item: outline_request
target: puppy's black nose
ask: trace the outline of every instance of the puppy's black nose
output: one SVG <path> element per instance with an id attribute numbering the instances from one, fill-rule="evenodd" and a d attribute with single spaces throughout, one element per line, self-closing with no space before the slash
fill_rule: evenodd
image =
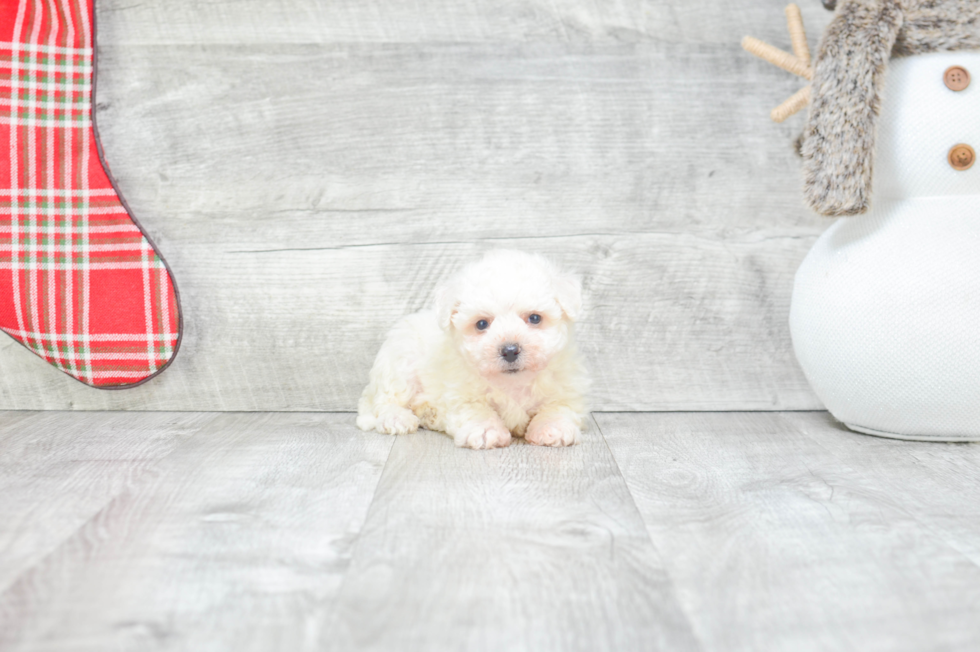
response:
<path id="1" fill-rule="evenodd" d="M 500 354 L 507 362 L 512 363 L 517 359 L 520 353 L 520 347 L 515 344 L 508 344 L 500 348 Z"/>

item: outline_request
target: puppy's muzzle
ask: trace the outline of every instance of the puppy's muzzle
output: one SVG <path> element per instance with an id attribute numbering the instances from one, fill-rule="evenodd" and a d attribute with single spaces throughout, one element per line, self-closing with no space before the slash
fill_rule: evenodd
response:
<path id="1" fill-rule="evenodd" d="M 519 356 L 521 350 L 519 346 L 515 344 L 506 344 L 500 348 L 500 355 L 506 362 L 511 363 L 515 362 Z"/>

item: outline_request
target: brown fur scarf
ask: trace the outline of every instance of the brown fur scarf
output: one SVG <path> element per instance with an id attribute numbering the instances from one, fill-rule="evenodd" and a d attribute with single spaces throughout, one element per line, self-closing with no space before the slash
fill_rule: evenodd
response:
<path id="1" fill-rule="evenodd" d="M 875 136 L 880 105 L 880 92 L 888 58 L 929 52 L 980 48 L 980 0 L 842 0 L 838 4 L 834 18 L 822 38 L 815 63 L 812 101 L 800 148 L 804 163 L 806 202 L 817 212 L 831 216 L 861 214 L 870 207 Z"/>

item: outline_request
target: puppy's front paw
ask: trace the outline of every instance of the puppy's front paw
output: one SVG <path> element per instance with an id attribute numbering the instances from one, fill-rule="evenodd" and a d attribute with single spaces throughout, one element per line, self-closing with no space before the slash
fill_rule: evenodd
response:
<path id="1" fill-rule="evenodd" d="M 396 406 L 388 406 L 380 410 L 376 422 L 376 430 L 381 433 L 386 434 L 399 435 L 414 432 L 418 429 L 420 423 L 418 418 L 409 410 L 405 408 Z"/>
<path id="2" fill-rule="evenodd" d="M 511 442 L 512 438 L 511 434 L 502 424 L 491 421 L 479 421 L 465 424 L 454 436 L 454 440 L 457 446 L 475 449 L 485 449 L 507 447 Z"/>
<path id="3" fill-rule="evenodd" d="M 568 446 L 577 443 L 580 433 L 580 429 L 570 418 L 562 416 L 553 416 L 551 417 L 535 417 L 530 423 L 525 434 L 525 441 L 534 445 L 549 446 Z"/>

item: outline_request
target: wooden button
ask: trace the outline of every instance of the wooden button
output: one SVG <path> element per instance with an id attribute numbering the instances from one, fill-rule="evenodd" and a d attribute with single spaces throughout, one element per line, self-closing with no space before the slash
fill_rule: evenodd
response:
<path id="1" fill-rule="evenodd" d="M 959 144 L 951 148 L 948 155 L 948 160 L 951 166 L 955 169 L 961 171 L 969 169 L 974 163 L 976 157 L 974 149 L 970 146 L 966 144 Z"/>
<path id="2" fill-rule="evenodd" d="M 970 77 L 969 73 L 965 68 L 958 66 L 952 66 L 945 71 L 944 76 L 944 84 L 950 89 L 957 92 L 966 89 L 970 83 Z"/>

